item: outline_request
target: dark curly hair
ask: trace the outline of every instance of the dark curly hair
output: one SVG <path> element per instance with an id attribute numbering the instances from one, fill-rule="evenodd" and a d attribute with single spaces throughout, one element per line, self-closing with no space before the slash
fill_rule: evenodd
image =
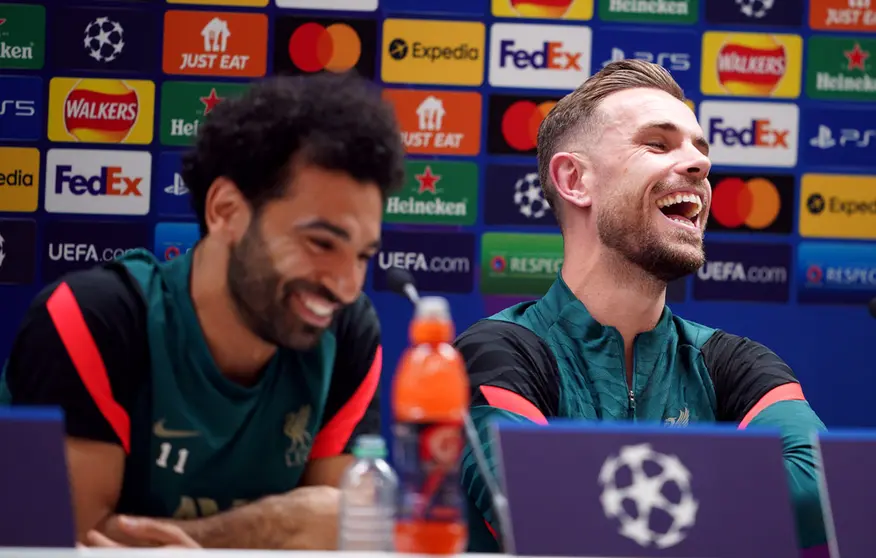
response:
<path id="1" fill-rule="evenodd" d="M 256 212 L 267 202 L 282 196 L 292 177 L 293 163 L 312 164 L 328 170 L 345 172 L 359 182 L 376 182 L 385 198 L 401 186 L 404 178 L 404 149 L 392 107 L 381 98 L 378 89 L 354 73 L 335 74 L 327 73 L 299 77 L 277 76 L 254 82 L 243 95 L 225 99 L 212 110 L 201 126 L 193 149 L 182 157 L 182 177 L 191 194 L 193 208 L 198 218 L 202 236 L 206 234 L 205 209 L 207 191 L 216 178 L 225 177 L 234 182 Z"/>

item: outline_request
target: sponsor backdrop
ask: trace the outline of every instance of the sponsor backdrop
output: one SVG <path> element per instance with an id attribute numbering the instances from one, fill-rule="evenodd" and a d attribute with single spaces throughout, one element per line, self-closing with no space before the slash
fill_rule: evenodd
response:
<path id="1" fill-rule="evenodd" d="M 829 425 L 876 425 L 876 364 L 870 348 L 876 340 L 876 322 L 867 315 L 865 304 L 876 291 L 876 1 L 854 0 L 171 0 L 0 2 L 0 298 L 0 358 L 4 358 L 28 301 L 47 282 L 145 245 L 167 260 L 187 251 L 199 238 L 179 171 L 181 154 L 213 107 L 265 75 L 354 70 L 381 84 L 397 112 L 409 158 L 405 188 L 386 202 L 385 248 L 372 263 L 367 286 L 383 321 L 386 362 L 383 395 L 388 401 L 391 373 L 405 344 L 411 306 L 386 290 L 386 268 L 396 265 L 412 270 L 423 291 L 449 297 L 459 329 L 512 303 L 542 295 L 562 263 L 562 245 L 555 220 L 541 193 L 534 157 L 537 126 L 559 98 L 609 61 L 630 58 L 654 61 L 669 69 L 685 90 L 712 147 L 714 204 L 707 237 L 708 263 L 696 274 L 670 286 L 669 303 L 677 314 L 765 342 L 789 362 L 803 382 L 810 401 Z"/>

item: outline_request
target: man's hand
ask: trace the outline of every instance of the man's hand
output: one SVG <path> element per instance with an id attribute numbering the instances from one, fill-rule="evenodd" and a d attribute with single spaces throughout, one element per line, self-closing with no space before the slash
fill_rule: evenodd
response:
<path id="1" fill-rule="evenodd" d="M 136 546 L 182 548 L 201 548 L 199 544 L 190 537 L 178 526 L 159 520 L 148 518 L 133 518 L 125 516 L 114 516 L 107 524 L 105 528 L 112 538 L 95 530 L 89 531 L 86 536 L 88 546 L 97 547 L 113 547 Z M 119 540 L 123 540 L 133 544 L 124 544 Z"/>

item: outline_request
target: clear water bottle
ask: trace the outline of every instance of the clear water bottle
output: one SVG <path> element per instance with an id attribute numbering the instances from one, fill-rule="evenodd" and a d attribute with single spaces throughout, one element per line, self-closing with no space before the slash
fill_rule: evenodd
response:
<path id="1" fill-rule="evenodd" d="M 385 460 L 387 452 L 386 445 L 382 437 L 374 435 L 362 435 L 357 438 L 354 450 L 355 462 L 346 472 L 341 482 L 341 497 L 339 523 L 339 551 L 366 551 L 393 552 L 395 548 L 394 539 L 398 484 L 397 475 Z"/>

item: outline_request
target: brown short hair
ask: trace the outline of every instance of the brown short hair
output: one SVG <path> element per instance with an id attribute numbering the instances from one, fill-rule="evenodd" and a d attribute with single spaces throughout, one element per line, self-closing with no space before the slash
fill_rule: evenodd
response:
<path id="1" fill-rule="evenodd" d="M 666 69 L 659 65 L 641 60 L 622 60 L 607 64 L 604 68 L 590 77 L 575 90 L 560 100 L 544 119 L 539 128 L 537 142 L 537 153 L 540 181 L 545 197 L 558 219 L 560 218 L 556 189 L 550 178 L 549 166 L 552 156 L 561 149 L 561 145 L 571 131 L 576 130 L 588 136 L 595 132 L 596 128 L 593 118 L 597 108 L 606 97 L 616 92 L 634 88 L 650 88 L 662 90 L 680 100 L 684 100 L 683 91 Z"/>

